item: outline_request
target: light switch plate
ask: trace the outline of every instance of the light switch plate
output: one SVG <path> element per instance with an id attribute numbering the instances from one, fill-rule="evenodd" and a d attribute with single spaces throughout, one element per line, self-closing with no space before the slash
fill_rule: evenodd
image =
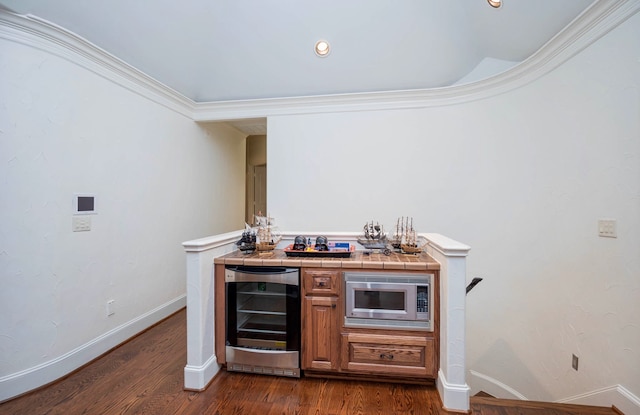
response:
<path id="1" fill-rule="evenodd" d="M 73 216 L 72 219 L 72 228 L 73 232 L 79 232 L 90 231 L 91 229 L 91 217 L 89 216 Z"/>
<path id="2" fill-rule="evenodd" d="M 115 311 L 114 300 L 108 300 L 106 306 L 106 311 L 107 317 L 109 317 L 115 314 Z"/>
<path id="3" fill-rule="evenodd" d="M 600 237 L 604 237 L 617 238 L 616 219 L 600 219 L 598 222 L 598 234 Z"/>

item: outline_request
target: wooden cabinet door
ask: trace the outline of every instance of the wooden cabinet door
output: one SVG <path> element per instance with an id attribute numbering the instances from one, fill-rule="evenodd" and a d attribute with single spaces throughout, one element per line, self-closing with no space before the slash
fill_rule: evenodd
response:
<path id="1" fill-rule="evenodd" d="M 339 345 L 340 333 L 338 307 L 337 308 L 338 297 L 332 296 L 309 296 L 304 298 L 303 323 L 302 348 L 302 369 L 333 370 L 338 370 Z"/>

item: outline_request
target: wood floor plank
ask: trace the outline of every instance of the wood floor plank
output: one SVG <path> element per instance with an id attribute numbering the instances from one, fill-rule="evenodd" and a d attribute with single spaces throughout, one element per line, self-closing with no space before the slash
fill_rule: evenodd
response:
<path id="1" fill-rule="evenodd" d="M 0 415 L 73 415 L 77 414 L 124 415 L 355 415 L 447 415 L 454 414 L 443 410 L 437 390 L 432 386 L 314 378 L 297 379 L 221 371 L 205 391 L 197 392 L 183 390 L 183 370 L 186 363 L 186 311 L 182 310 L 65 378 L 39 390 L 0 404 Z M 516 401 L 503 401 L 492 398 L 472 397 L 472 414 L 477 415 L 569 415 L 584 414 L 596 415 L 615 414 L 605 408 L 566 406 Z"/>

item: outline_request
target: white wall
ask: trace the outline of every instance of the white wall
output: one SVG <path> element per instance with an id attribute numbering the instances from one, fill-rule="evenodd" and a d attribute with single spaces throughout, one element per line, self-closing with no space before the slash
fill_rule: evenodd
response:
<path id="1" fill-rule="evenodd" d="M 640 246 L 640 16 L 635 16 L 553 72 L 515 91 L 475 102 L 434 108 L 269 117 L 268 122 L 268 207 L 283 229 L 305 231 L 358 230 L 367 220 L 379 220 L 390 229 L 398 216 L 412 216 L 418 231 L 442 233 L 472 246 L 468 262 L 468 277 L 482 276 L 485 280 L 468 295 L 467 351 L 469 367 L 486 378 L 504 383 L 528 399 L 554 401 L 620 384 L 636 396 L 640 395 Z M 597 221 L 601 218 L 616 218 L 618 226 L 618 239 L 597 237 Z M 580 357 L 579 372 L 571 370 L 572 352 Z"/>
<path id="2" fill-rule="evenodd" d="M 151 101 L 72 62 L 39 49 L 0 39 L 0 203 L 2 222 L 0 232 L 0 381 L 10 380 L 72 354 L 152 310 L 185 297 L 185 257 L 182 242 L 243 227 L 245 140 L 235 129 L 221 125 L 200 126 L 188 118 Z M 91 217 L 91 232 L 71 232 L 73 194 L 84 192 L 97 194 L 98 214 Z M 114 299 L 116 315 L 106 318 L 106 301 Z"/>

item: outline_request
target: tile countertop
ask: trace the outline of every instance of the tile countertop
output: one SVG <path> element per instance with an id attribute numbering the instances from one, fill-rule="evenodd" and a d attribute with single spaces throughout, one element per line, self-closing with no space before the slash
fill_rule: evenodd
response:
<path id="1" fill-rule="evenodd" d="M 239 250 L 214 259 L 214 264 L 257 266 L 280 266 L 334 268 L 408 270 L 415 270 L 419 271 L 440 269 L 440 264 L 426 253 L 414 254 L 405 254 L 392 252 L 389 256 L 376 252 L 366 254 L 362 251 L 354 251 L 349 258 L 301 257 L 287 257 L 284 251 L 280 249 L 267 252 L 260 252 L 244 253 Z"/>

